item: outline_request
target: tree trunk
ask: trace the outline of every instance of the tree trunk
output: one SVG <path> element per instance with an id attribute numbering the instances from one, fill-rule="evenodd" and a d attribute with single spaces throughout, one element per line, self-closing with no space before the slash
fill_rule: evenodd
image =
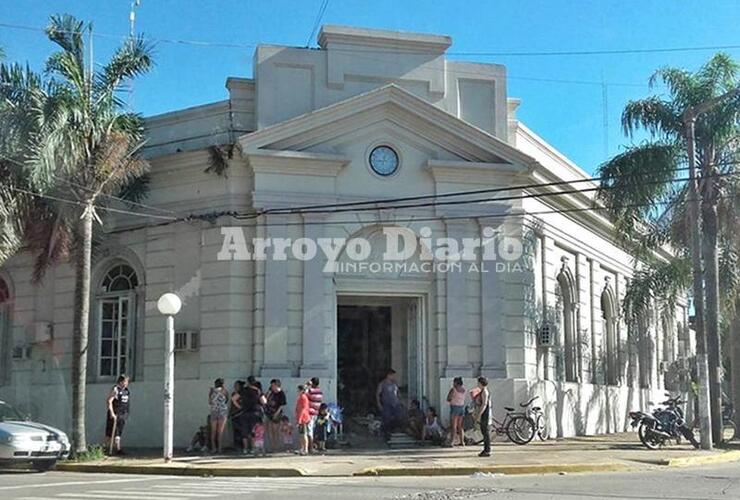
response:
<path id="1" fill-rule="evenodd" d="M 719 272 L 718 255 L 718 228 L 717 209 L 714 194 L 714 179 L 711 175 L 705 177 L 706 184 L 702 204 L 702 246 L 705 274 L 705 292 L 706 296 L 705 311 L 706 315 L 705 326 L 709 368 L 710 402 L 713 440 L 716 446 L 722 442 L 722 398 L 721 383 L 722 379 L 721 346 L 719 328 L 720 300 L 718 277 Z"/>
<path id="2" fill-rule="evenodd" d="M 72 388 L 73 400 L 72 404 L 73 444 L 74 455 L 87 451 L 85 417 L 88 344 L 88 336 L 90 301 L 91 257 L 93 218 L 93 204 L 88 202 L 81 221 L 81 246 L 76 253 L 75 300 L 73 323 L 73 331 Z"/>
<path id="3" fill-rule="evenodd" d="M 707 347 L 704 320 L 704 276 L 702 267 L 701 244 L 700 238 L 701 230 L 698 213 L 699 195 L 695 164 L 695 121 L 694 117 L 688 117 L 685 122 L 687 133 L 686 137 L 690 180 L 688 184 L 689 191 L 687 217 L 691 240 L 691 247 L 693 292 L 695 320 L 694 326 L 696 335 L 696 364 L 698 383 L 698 396 L 697 400 L 700 429 L 701 449 L 712 450 L 710 415 L 708 374 L 707 363 Z"/>
<path id="4" fill-rule="evenodd" d="M 736 296 L 734 316 L 730 326 L 730 338 L 732 346 L 731 379 L 731 399 L 735 412 L 734 418 L 737 427 L 740 428 L 740 412 L 737 411 L 737 404 L 740 404 L 740 296 Z"/>

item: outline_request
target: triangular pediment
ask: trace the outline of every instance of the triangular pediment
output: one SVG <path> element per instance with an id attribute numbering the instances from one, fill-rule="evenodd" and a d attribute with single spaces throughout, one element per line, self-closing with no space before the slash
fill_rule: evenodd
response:
<path id="1" fill-rule="evenodd" d="M 534 168 L 535 160 L 503 141 L 395 85 L 391 84 L 380 88 L 242 136 L 238 141 L 246 154 L 262 151 L 292 151 L 301 152 L 310 151 L 319 144 L 325 143 L 371 124 L 385 122 L 434 144 L 462 161 L 513 166 L 515 170 L 526 171 Z"/>

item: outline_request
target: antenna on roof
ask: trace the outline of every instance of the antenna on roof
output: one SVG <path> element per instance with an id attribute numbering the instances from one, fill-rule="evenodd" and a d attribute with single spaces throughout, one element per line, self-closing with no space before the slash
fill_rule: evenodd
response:
<path id="1" fill-rule="evenodd" d="M 141 0 L 131 0 L 130 7 L 129 19 L 130 25 L 130 30 L 129 34 L 132 39 L 135 35 L 136 10 L 141 4 Z"/>

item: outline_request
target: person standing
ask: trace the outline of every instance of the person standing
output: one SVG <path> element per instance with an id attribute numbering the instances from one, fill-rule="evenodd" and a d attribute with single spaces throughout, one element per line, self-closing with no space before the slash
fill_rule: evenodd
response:
<path id="1" fill-rule="evenodd" d="M 224 386 L 224 381 L 221 377 L 215 380 L 214 385 L 209 392 L 209 401 L 211 428 L 211 451 L 221 454 L 223 450 L 223 435 L 229 410 L 229 395 L 228 391 Z"/>
<path id="2" fill-rule="evenodd" d="M 243 409 L 241 403 L 241 395 L 244 390 L 245 382 L 241 380 L 237 380 L 234 385 L 230 400 L 230 409 L 229 418 L 231 422 L 233 433 L 233 444 L 235 451 L 241 449 L 243 445 L 243 423 L 242 419 Z"/>
<path id="3" fill-rule="evenodd" d="M 262 420 L 262 410 L 261 399 L 263 398 L 257 382 L 254 376 L 249 376 L 245 387 L 240 396 L 241 405 L 243 412 L 240 418 L 242 426 L 241 429 L 242 433 L 243 453 L 250 454 L 253 448 L 253 433 L 255 425 Z"/>
<path id="4" fill-rule="evenodd" d="M 453 381 L 453 387 L 448 391 L 447 400 L 450 406 L 450 415 L 451 423 L 450 442 L 451 446 L 455 446 L 457 441 L 460 446 L 465 446 L 463 423 L 465 403 L 465 397 L 466 391 L 463 382 L 462 377 L 456 377 Z"/>
<path id="5" fill-rule="evenodd" d="M 107 402 L 106 440 L 111 451 L 114 447 L 117 454 L 122 455 L 121 439 L 123 432 L 130 410 L 130 402 L 129 377 L 123 374 L 118 377 L 116 385 L 114 385 L 108 395 Z"/>
<path id="6" fill-rule="evenodd" d="M 381 413 L 382 423 L 382 430 L 386 439 L 389 439 L 400 418 L 402 408 L 399 396 L 399 389 L 395 379 L 396 372 L 392 369 L 388 369 L 386 376 L 378 385 L 376 392 L 376 403 Z"/>
<path id="7" fill-rule="evenodd" d="M 284 408 L 287 403 L 286 397 L 281 387 L 281 381 L 277 379 L 273 379 L 270 383 L 270 387 L 266 396 L 266 403 L 265 408 L 267 435 L 267 445 L 269 451 L 280 451 L 283 442 L 281 438 L 280 430 L 284 414 Z"/>
<path id="8" fill-rule="evenodd" d="M 319 386 L 321 380 L 317 377 L 312 377 L 308 384 L 307 396 L 310 404 L 309 410 L 311 418 L 308 429 L 309 433 L 309 452 L 313 451 L 314 447 L 314 438 L 315 430 L 320 408 L 323 402 L 323 393 Z"/>
<path id="9" fill-rule="evenodd" d="M 299 443 L 300 449 L 296 452 L 300 455 L 307 455 L 309 451 L 309 431 L 308 427 L 311 420 L 310 411 L 310 404 L 307 393 L 307 388 L 303 385 L 299 385 L 297 389 L 298 391 L 295 409 L 295 416 L 299 437 Z"/>
<path id="10" fill-rule="evenodd" d="M 479 423 L 481 432 L 483 436 L 483 441 L 484 447 L 482 451 L 479 455 L 481 457 L 490 457 L 491 448 L 490 427 L 491 405 L 491 398 L 488 386 L 488 379 L 482 376 L 478 378 L 478 385 L 479 393 L 474 397 L 475 407 L 475 415 L 476 419 Z"/>

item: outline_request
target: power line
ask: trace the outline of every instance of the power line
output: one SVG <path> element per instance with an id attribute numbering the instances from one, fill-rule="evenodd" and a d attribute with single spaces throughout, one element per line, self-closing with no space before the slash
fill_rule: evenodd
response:
<path id="1" fill-rule="evenodd" d="M 646 83 L 628 82 L 609 82 L 573 79 L 565 79 L 544 77 L 507 75 L 506 79 L 536 82 L 578 85 L 603 86 L 605 84 L 609 86 L 632 87 L 645 88 L 650 86 Z M 259 46 L 255 44 L 241 44 L 210 42 L 202 42 L 190 40 L 178 40 L 162 38 L 152 38 L 142 37 L 143 39 L 153 43 L 163 43 L 204 47 L 223 48 L 234 48 L 255 49 Z M 407 52 L 384 49 L 369 49 L 345 48 L 332 48 L 331 51 L 352 53 L 356 57 L 374 61 L 380 61 L 379 59 L 357 54 L 373 54 L 377 55 L 402 54 Z M 0 27 L 33 31 L 45 32 L 45 29 L 28 26 L 14 25 L 4 23 L 0 23 Z M 424 68 L 428 70 L 444 73 L 446 70 L 435 65 L 426 63 L 417 64 L 417 68 Z M 95 32 L 92 36 L 113 39 L 124 40 L 128 37 Z M 462 75 L 480 76 L 480 72 L 468 71 L 457 68 L 455 72 Z M 453 51 L 444 53 L 449 56 L 470 56 L 475 54 L 471 52 L 459 53 Z M 307 48 L 313 35 L 315 29 L 309 37 L 309 41 L 305 47 L 297 48 Z M 481 52 L 480 56 L 489 56 L 493 53 Z"/>
<path id="2" fill-rule="evenodd" d="M 554 187 L 591 182 L 596 182 L 609 179 L 614 179 L 616 176 L 602 176 L 573 180 L 565 180 L 542 183 L 541 182 L 494 188 L 450 192 L 439 194 L 420 195 L 403 197 L 374 199 L 362 201 L 327 204 L 311 205 L 307 205 L 296 207 L 289 207 L 269 209 L 260 212 L 259 215 L 268 214 L 291 210 L 307 210 L 329 208 L 336 208 L 353 206 L 374 205 L 402 202 L 455 197 L 504 192 L 515 190 L 523 190 L 547 187 Z M 676 172 L 688 170 L 688 167 L 679 167 L 670 171 Z"/>
<path id="3" fill-rule="evenodd" d="M 306 220 L 298 222 L 282 221 L 269 222 L 252 219 L 248 220 L 249 224 L 244 224 L 245 227 L 284 227 L 351 225 L 370 222 L 401 223 L 426 222 L 445 220 L 461 220 L 481 218 L 486 219 L 492 219 L 511 217 L 536 216 L 540 215 L 606 211 L 615 209 L 647 207 L 672 204 L 674 200 L 667 200 L 648 203 L 619 205 L 610 207 L 602 206 L 595 206 L 564 209 L 552 209 L 536 211 L 525 211 L 501 213 L 473 213 L 462 215 L 442 215 L 415 217 L 397 218 L 390 220 L 377 220 L 369 221 L 358 218 L 350 220 L 330 220 L 314 221 Z M 112 234 L 142 229 L 149 227 L 159 227 L 178 222 L 191 222 L 195 220 L 204 220 L 211 221 L 217 218 L 226 216 L 236 218 L 234 212 L 222 212 L 201 216 L 192 216 L 188 219 L 122 228 L 106 232 Z M 729 196 L 718 196 L 719 199 L 729 198 Z"/>
<path id="4" fill-rule="evenodd" d="M 174 215 L 180 215 L 171 210 L 163 208 L 145 204 L 131 200 L 127 200 L 110 194 L 100 193 L 99 196 L 118 201 L 122 203 L 140 207 L 145 209 L 154 210 Z M 97 192 L 93 189 L 71 181 L 52 173 L 51 175 L 58 181 L 67 184 L 68 186 L 83 190 L 89 193 L 93 193 Z M 10 157 L 0 155 L 0 158 L 13 164 L 20 167 L 25 167 L 22 163 Z"/>
<path id="5" fill-rule="evenodd" d="M 72 200 L 42 193 L 40 193 L 13 186 L 4 186 L 4 188 L 13 191 L 36 197 L 84 207 L 85 207 L 89 204 L 76 200 Z M 100 209 L 111 212 L 121 214 L 167 220 L 174 222 L 184 219 L 176 217 L 137 212 L 119 209 L 98 205 L 94 205 L 96 209 Z"/>
<path id="6" fill-rule="evenodd" d="M 329 0 L 323 0 L 319 7 L 312 29 L 307 39 L 306 48 L 310 46 L 311 42 L 316 34 L 319 28 L 322 19 L 325 13 L 328 6 Z"/>
<path id="7" fill-rule="evenodd" d="M 448 55 L 467 57 L 481 56 L 488 57 L 492 56 L 499 57 L 548 57 L 639 54 L 680 52 L 712 51 L 740 49 L 740 44 L 723 44 L 718 45 L 663 47 L 587 50 L 537 51 L 448 51 Z M 186 39 L 156 38 L 145 37 L 145 40 L 152 42 L 194 46 L 245 49 L 256 48 L 258 44 L 233 43 Z M 45 32 L 45 29 L 32 26 L 7 23 L 0 23 L 0 27 L 20 30 Z M 102 38 L 108 38 L 120 40 L 125 40 L 128 36 L 96 32 L 94 36 Z M 352 52 L 395 52 L 387 49 L 371 50 L 367 49 L 334 49 Z M 400 53 L 404 51 L 395 51 Z"/>
<path id="8" fill-rule="evenodd" d="M 268 215 L 314 214 L 321 213 L 366 212 L 370 211 L 433 207 L 440 206 L 453 206 L 467 204 L 485 204 L 506 201 L 543 198 L 554 196 L 600 191 L 607 191 L 616 188 L 599 186 L 583 189 L 576 189 L 561 191 L 538 193 L 529 193 L 521 195 L 495 198 L 486 198 L 444 201 L 433 201 L 413 204 L 382 206 L 384 207 L 368 207 L 334 208 L 323 209 L 279 212 L 272 212 Z M 691 179 L 689 177 L 673 179 L 669 181 L 640 181 L 639 185 L 645 185 L 671 183 L 685 182 Z M 724 177 L 738 175 L 732 171 L 731 173 L 713 174 L 712 177 Z M 252 214 L 243 218 L 256 218 L 261 214 Z"/>

